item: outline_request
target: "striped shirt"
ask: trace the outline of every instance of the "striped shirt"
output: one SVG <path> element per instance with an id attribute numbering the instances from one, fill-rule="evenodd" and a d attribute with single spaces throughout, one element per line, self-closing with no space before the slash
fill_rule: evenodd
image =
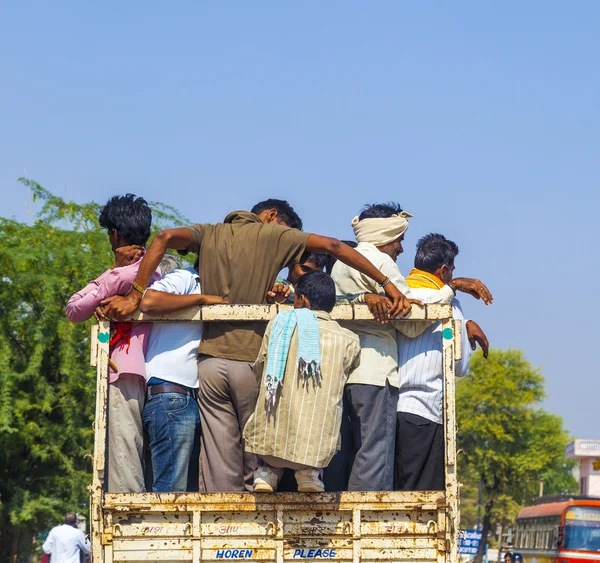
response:
<path id="1" fill-rule="evenodd" d="M 429 326 L 419 337 L 411 339 L 398 332 L 397 336 L 399 365 L 398 373 L 400 390 L 397 411 L 414 414 L 432 421 L 438 424 L 442 424 L 443 371 L 442 366 L 442 322 Z M 462 359 L 455 364 L 455 375 L 461 377 L 468 373 L 472 351 L 467 337 L 466 324 L 459 301 L 455 299 L 451 302 L 454 319 L 462 321 Z M 429 297 L 437 290 L 425 288 L 411 288 L 412 297 L 427 302 Z"/>
<path id="2" fill-rule="evenodd" d="M 373 321 L 349 321 L 342 324 L 359 337 L 362 351 L 360 367 L 350 376 L 348 383 L 368 384 L 383 387 L 388 383 L 394 387 L 398 387 L 398 362 L 396 332 L 400 331 L 411 337 L 421 334 L 426 323 L 401 321 L 382 324 Z M 372 279 L 337 260 L 331 274 L 336 286 L 338 298 L 345 297 L 357 302 L 364 302 L 364 293 L 384 293 L 383 288 Z M 360 242 L 355 249 L 365 257 L 393 283 L 406 297 L 413 297 L 414 290 L 408 286 L 397 265 L 390 256 L 380 251 L 375 245 L 365 242 Z M 454 296 L 453 290 L 446 285 L 439 290 L 435 290 L 427 303 L 449 303 Z"/>
<path id="3" fill-rule="evenodd" d="M 328 313 L 321 311 L 313 311 L 319 320 L 322 378 L 318 385 L 311 379 L 305 386 L 299 375 L 296 359 L 298 348 L 297 329 L 293 334 L 284 376 L 274 408 L 267 419 L 265 401 L 266 389 L 263 382 L 263 372 L 267 363 L 267 352 L 272 323 L 268 325 L 254 369 L 260 384 L 259 396 L 255 410 L 244 428 L 245 450 L 256 454 L 272 456 L 288 461 L 317 468 L 326 467 L 340 446 L 340 433 L 343 389 L 349 375 L 360 363 L 360 346 L 358 337 L 332 320 Z"/>

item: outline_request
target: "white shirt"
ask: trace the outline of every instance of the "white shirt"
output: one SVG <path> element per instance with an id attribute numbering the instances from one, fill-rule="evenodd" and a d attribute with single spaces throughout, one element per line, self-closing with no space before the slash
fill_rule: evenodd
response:
<path id="1" fill-rule="evenodd" d="M 197 358 L 198 348 L 202 333 L 201 323 L 193 322 L 154 322 L 149 338 L 146 353 L 146 379 L 149 380 L 154 377 L 191 388 L 198 388 Z M 179 295 L 200 294 L 201 290 L 198 273 L 192 268 L 174 270 L 158 281 L 151 285 L 149 289 Z"/>
<path id="2" fill-rule="evenodd" d="M 442 413 L 443 383 L 442 352 L 442 323 L 438 322 L 430 326 L 418 337 L 410 339 L 398 332 L 398 348 L 399 366 L 398 373 L 400 390 L 397 411 L 418 415 L 439 424 L 443 422 Z M 462 321 L 462 359 L 455 364 L 455 375 L 461 377 L 468 373 L 472 351 L 467 337 L 466 322 L 459 301 L 455 299 L 451 302 L 454 319 Z M 425 288 L 412 288 L 413 298 L 425 301 L 437 290 Z"/>
<path id="3" fill-rule="evenodd" d="M 358 335 L 361 343 L 361 364 L 350 376 L 347 383 L 369 384 L 384 387 L 387 381 L 393 387 L 398 388 L 398 361 L 396 333 L 399 330 L 411 336 L 419 335 L 428 324 L 421 322 L 400 321 L 383 324 L 371 321 L 339 323 Z M 383 288 L 372 279 L 338 260 L 335 264 L 331 274 L 336 286 L 337 296 L 345 296 L 357 302 L 364 301 L 364 293 L 384 293 Z M 360 242 L 355 249 L 368 259 L 371 263 L 394 283 L 398 289 L 408 297 L 414 297 L 397 265 L 390 256 L 380 251 L 372 243 Z M 428 301 L 430 303 L 450 303 L 455 294 L 449 286 L 443 286 L 440 290 L 436 290 Z"/>
<path id="4" fill-rule="evenodd" d="M 91 548 L 82 531 L 70 525 L 65 524 L 52 528 L 42 547 L 43 551 L 51 556 L 51 563 L 79 563 L 80 559 L 80 550 L 87 554 L 91 553 Z"/>

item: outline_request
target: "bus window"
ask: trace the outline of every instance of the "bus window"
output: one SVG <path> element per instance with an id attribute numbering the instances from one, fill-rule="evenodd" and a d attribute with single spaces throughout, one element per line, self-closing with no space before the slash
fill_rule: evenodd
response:
<path id="1" fill-rule="evenodd" d="M 600 508 L 580 506 L 576 506 L 567 509 L 565 516 L 565 520 L 563 544 L 564 549 L 572 550 L 595 551 L 600 551 Z"/>

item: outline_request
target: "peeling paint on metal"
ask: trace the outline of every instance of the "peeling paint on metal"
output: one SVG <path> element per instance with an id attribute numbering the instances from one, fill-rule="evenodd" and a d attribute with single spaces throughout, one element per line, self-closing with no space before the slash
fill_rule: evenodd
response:
<path id="1" fill-rule="evenodd" d="M 454 334 L 443 341 L 445 428 L 447 438 L 445 491 L 309 493 L 254 494 L 246 493 L 159 493 L 113 494 L 104 492 L 108 369 L 108 341 L 102 342 L 100 335 L 109 333 L 109 323 L 103 322 L 92 338 L 90 361 L 97 364 L 97 395 L 94 469 L 91 490 L 92 539 L 95 563 L 138 561 L 191 561 L 252 560 L 276 563 L 291 561 L 323 560 L 358 563 L 391 561 L 445 563 L 457 563 L 456 534 L 458 527 L 458 485 L 456 479 L 456 456 L 454 394 L 454 367 L 459 329 L 451 318 L 451 308 L 447 305 L 428 305 L 414 308 L 407 320 L 443 320 L 443 330 Z M 229 320 L 269 320 L 286 307 L 262 305 L 229 306 L 220 305 L 193 309 L 168 317 L 149 317 L 138 313 L 132 320 L 204 321 Z M 341 320 L 372 319 L 365 305 L 337 305 L 332 316 Z"/>

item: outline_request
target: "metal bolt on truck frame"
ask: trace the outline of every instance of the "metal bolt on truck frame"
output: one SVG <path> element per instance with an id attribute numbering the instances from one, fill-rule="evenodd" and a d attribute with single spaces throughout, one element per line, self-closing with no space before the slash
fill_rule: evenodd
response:
<path id="1" fill-rule="evenodd" d="M 105 321 L 92 327 L 91 350 L 91 365 L 97 367 L 97 392 L 94 453 L 90 519 L 94 563 L 146 561 L 190 562 L 230 560 L 254 560 L 270 563 L 292 561 L 327 560 L 333 562 L 406 562 L 457 563 L 457 539 L 459 523 L 456 465 L 456 438 L 454 361 L 460 358 L 461 349 L 459 321 L 452 320 L 451 305 L 427 305 L 423 307 L 414 306 L 406 321 L 442 321 L 444 389 L 444 426 L 446 442 L 445 491 L 306 493 L 106 493 L 105 488 L 107 429 L 107 397 L 110 323 Z M 275 305 L 217 305 L 193 309 L 166 316 L 136 315 L 133 321 L 211 322 L 215 321 L 256 320 L 269 321 L 281 310 L 290 307 Z M 331 316 L 336 320 L 374 320 L 366 305 L 337 305 Z"/>

